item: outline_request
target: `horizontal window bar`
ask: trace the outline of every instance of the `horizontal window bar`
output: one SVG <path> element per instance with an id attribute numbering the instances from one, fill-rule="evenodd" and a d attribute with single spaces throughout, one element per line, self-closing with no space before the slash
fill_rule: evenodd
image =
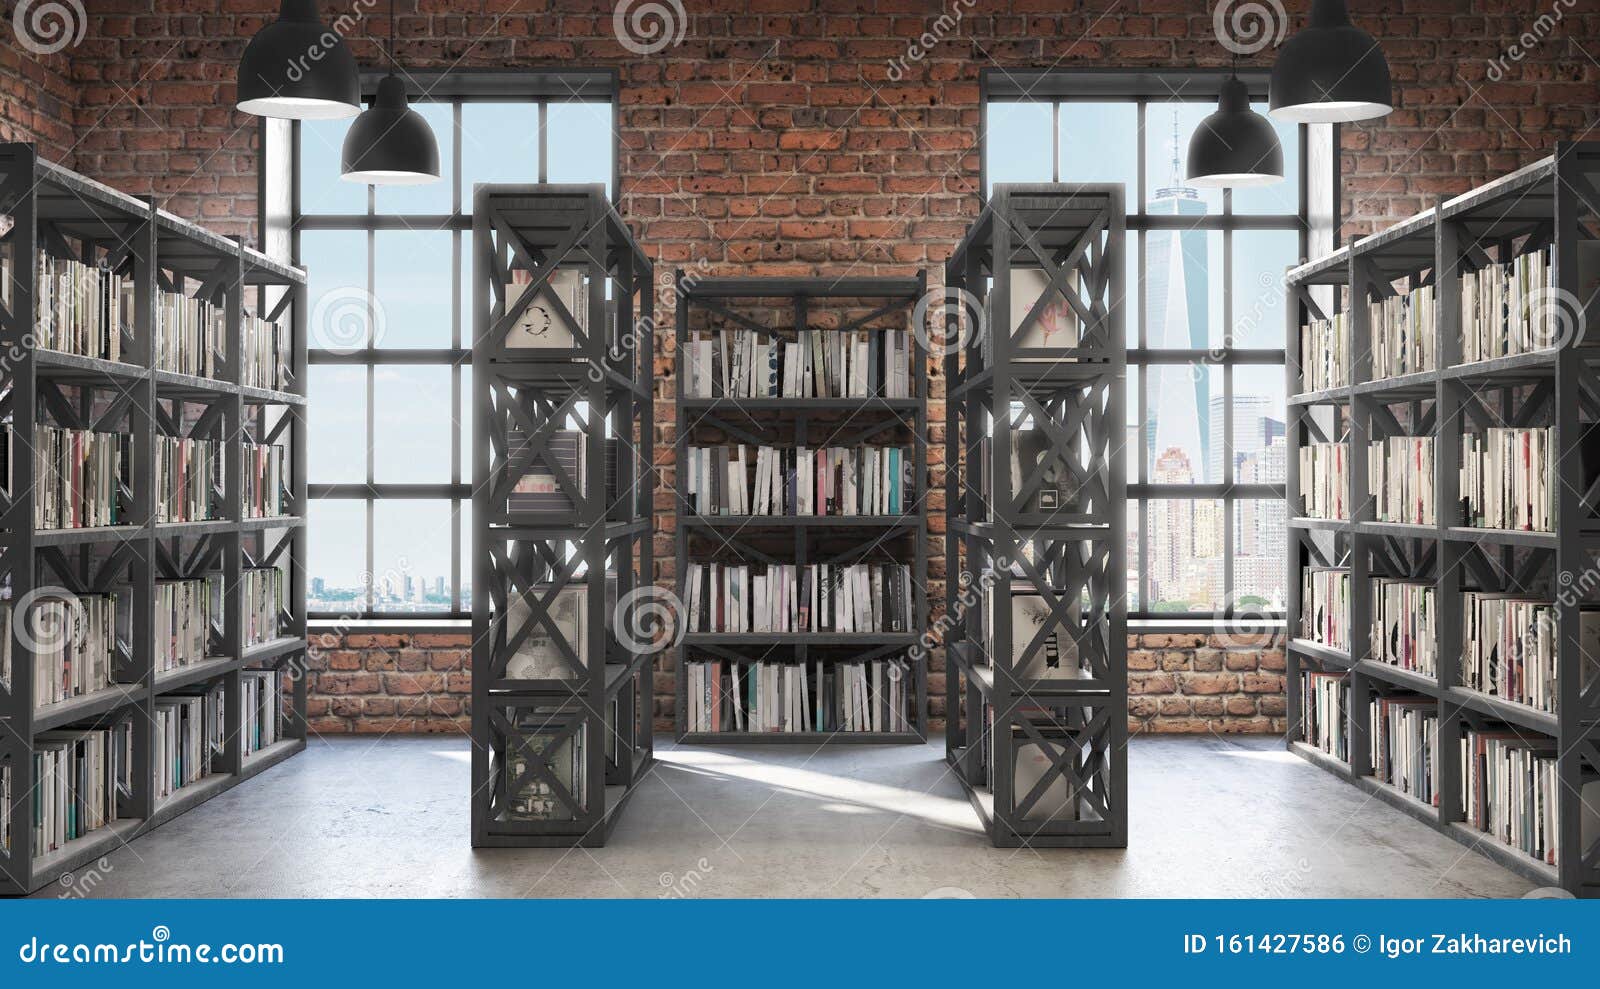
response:
<path id="1" fill-rule="evenodd" d="M 1219 499 L 1252 500 L 1280 498 L 1286 497 L 1285 485 L 1257 484 L 1170 484 L 1128 483 L 1127 488 L 1128 498 L 1169 499 Z"/>
<path id="2" fill-rule="evenodd" d="M 413 349 L 391 348 L 379 348 L 348 351 L 308 350 L 308 365 L 442 365 L 465 364 L 470 361 L 471 352 L 464 348 L 421 348 Z"/>
<path id="3" fill-rule="evenodd" d="M 1006 68 L 985 68 L 980 75 L 985 97 L 992 101 L 1018 101 L 1059 102 L 1185 101 L 1216 103 L 1223 82 L 1234 72 L 1227 68 L 1137 70 L 1117 69 L 1025 70 Z M 1243 69 L 1236 72 L 1253 100 L 1267 100 L 1269 72 Z"/>
<path id="4" fill-rule="evenodd" d="M 302 215 L 296 218 L 294 225 L 299 231 L 367 231 L 408 231 L 431 232 L 453 230 L 471 231 L 471 214 L 402 214 L 382 213 L 364 214 L 320 214 Z"/>
<path id="5" fill-rule="evenodd" d="M 1219 365 L 1285 365 L 1286 353 L 1283 349 L 1218 348 L 1205 350 L 1191 349 L 1129 349 L 1127 359 L 1130 364 L 1181 364 L 1199 361 Z"/>
<path id="6" fill-rule="evenodd" d="M 308 497 L 313 500 L 455 499 L 466 499 L 471 497 L 471 486 L 467 484 L 440 483 L 436 484 L 416 483 L 359 483 L 307 484 Z"/>

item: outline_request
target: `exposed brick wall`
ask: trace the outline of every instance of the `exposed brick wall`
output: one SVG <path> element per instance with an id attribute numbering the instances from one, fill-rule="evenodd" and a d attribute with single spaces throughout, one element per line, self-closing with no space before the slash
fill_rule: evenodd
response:
<path id="1" fill-rule="evenodd" d="M 398 634 L 344 633 L 313 634 L 307 666 L 311 677 L 308 687 L 307 709 L 309 730 L 319 734 L 366 733 L 470 732 L 470 636 L 467 632 Z"/>
<path id="2" fill-rule="evenodd" d="M 1230 57 L 1213 36 L 1211 4 L 1186 0 L 844 0 L 684 0 L 690 16 L 682 44 L 645 58 L 626 50 L 612 34 L 612 0 L 402 0 L 397 54 L 408 68 L 617 67 L 622 81 L 622 209 L 649 253 L 668 265 L 705 262 L 717 274 L 902 273 L 926 266 L 933 276 L 977 210 L 979 70 L 986 65 L 1075 68 L 1224 65 Z M 1394 0 L 1357 19 L 1381 37 L 1393 71 L 1397 110 L 1383 121 L 1345 129 L 1342 145 L 1346 236 L 1362 233 L 1543 155 L 1554 140 L 1585 134 L 1600 107 L 1600 67 L 1574 45 L 1600 36 L 1600 14 L 1565 0 Z M 85 41 L 73 49 L 67 83 L 10 52 L 0 55 L 0 83 L 9 98 L 36 77 L 57 101 L 76 88 L 76 114 L 20 105 L 0 111 L 0 125 L 62 143 L 59 120 L 76 119 L 74 167 L 231 233 L 254 231 L 257 123 L 232 111 L 234 67 L 247 39 L 276 8 L 276 0 L 95 0 Z M 1282 669 L 1273 649 L 1262 651 L 1255 670 L 1228 666 L 1251 661 L 1229 649 L 1219 670 L 1205 642 L 1144 643 L 1134 656 L 1158 667 L 1134 671 L 1136 706 L 1159 728 L 1266 730 L 1281 708 L 1268 689 Z M 962 18 L 927 55 L 891 76 L 889 65 L 944 12 L 959 7 Z M 1564 17 L 1520 59 L 1489 64 L 1557 7 Z M 930 548 L 935 601 L 943 595 L 942 521 L 935 517 Z M 350 693 L 319 692 L 332 718 L 359 725 Z M 383 32 L 381 16 L 354 31 L 353 45 L 365 65 L 380 61 L 365 28 Z M 403 646 L 380 646 L 382 669 L 359 672 L 399 678 Z M 664 485 L 672 483 L 671 425 L 655 436 Z M 657 556 L 670 561 L 672 520 L 663 497 Z M 658 395 L 671 395 L 670 340 L 662 340 Z M 671 677 L 658 675 L 658 718 L 668 723 Z M 931 420 L 942 420 L 942 383 L 934 370 Z M 1303 25 L 1310 0 L 1286 2 L 1293 26 Z M 323 4 L 329 17 L 366 6 Z M 360 697 L 387 711 L 388 692 Z M 656 421 L 673 421 L 664 401 Z"/>
<path id="3" fill-rule="evenodd" d="M 43 48 L 54 47 L 57 29 L 69 31 L 62 39 L 76 36 L 75 27 L 47 18 L 39 27 L 44 33 L 30 32 L 20 37 L 13 26 L 14 2 L 0 3 L 0 16 L 4 19 L 3 39 L 0 43 L 0 142 L 30 142 L 36 144 L 40 155 L 49 160 L 75 168 L 74 139 L 79 92 L 72 75 L 72 66 L 67 50 L 46 54 L 36 42 L 30 47 L 27 41 L 34 39 L 44 42 Z"/>
<path id="4" fill-rule="evenodd" d="M 1285 729 L 1285 660 L 1281 636 L 1162 634 L 1129 635 L 1129 731 L 1166 733 L 1282 733 Z"/>

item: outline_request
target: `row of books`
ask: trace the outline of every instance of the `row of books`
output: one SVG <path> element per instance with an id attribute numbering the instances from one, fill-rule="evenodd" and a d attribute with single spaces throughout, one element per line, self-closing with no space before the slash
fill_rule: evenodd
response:
<path id="1" fill-rule="evenodd" d="M 1465 823 L 1536 859 L 1555 866 L 1559 857 L 1559 829 L 1560 783 L 1557 770 L 1557 754 L 1552 740 L 1531 741 L 1523 732 L 1467 729 L 1461 739 L 1461 790 Z M 1577 796 L 1587 801 L 1600 797 L 1600 784 L 1586 783 Z"/>
<path id="2" fill-rule="evenodd" d="M 1319 391 L 1346 386 L 1351 379 L 1350 329 L 1348 315 L 1339 311 L 1329 319 L 1322 320 L 1314 319 L 1301 327 L 1300 354 L 1301 391 Z"/>
<path id="3" fill-rule="evenodd" d="M 202 579 L 157 581 L 155 585 L 155 605 L 153 614 L 155 629 L 154 670 L 160 673 L 205 661 L 211 655 L 212 632 L 218 630 L 223 620 L 224 595 L 222 575 L 218 574 Z"/>
<path id="4" fill-rule="evenodd" d="M 1559 693 L 1557 656 L 1559 635 L 1554 606 L 1550 603 L 1498 593 L 1464 592 L 1462 596 L 1463 614 L 1463 635 L 1460 677 L 1464 687 L 1553 714 Z M 1586 656 L 1600 656 L 1587 650 L 1597 646 L 1596 633 L 1600 631 L 1600 615 L 1585 613 L 1582 617 L 1583 636 L 1580 644 Z"/>
<path id="5" fill-rule="evenodd" d="M 1371 654 L 1374 659 L 1398 668 L 1437 678 L 1437 618 L 1434 587 L 1430 584 L 1385 578 L 1376 578 L 1371 581 Z"/>
<path id="6" fill-rule="evenodd" d="M 1301 504 L 1301 512 L 1304 517 L 1341 520 L 1350 518 L 1346 494 L 1349 490 L 1349 466 L 1345 445 L 1340 443 L 1308 443 L 1298 449 Z"/>
<path id="7" fill-rule="evenodd" d="M 1306 568 L 1302 573 L 1302 595 L 1301 638 L 1339 650 L 1348 652 L 1350 647 L 1349 625 L 1350 577 L 1348 571 L 1326 568 Z"/>
<path id="8" fill-rule="evenodd" d="M 217 441 L 164 435 L 157 435 L 154 446 L 155 461 L 156 521 L 164 523 L 201 521 L 226 517 L 223 487 L 223 446 Z"/>
<path id="9" fill-rule="evenodd" d="M 1407 293 L 1388 297 L 1369 304 L 1372 363 L 1373 380 L 1433 369 L 1437 368 L 1437 311 L 1435 289 L 1431 284 L 1415 288 Z"/>
<path id="10" fill-rule="evenodd" d="M 243 473 L 241 494 L 243 516 L 247 518 L 277 517 L 287 514 L 290 505 L 288 448 L 279 444 L 244 444 L 242 456 Z"/>
<path id="11" fill-rule="evenodd" d="M 126 790 L 132 760 L 133 722 L 125 721 L 110 729 L 50 731 L 36 736 L 33 757 L 34 790 L 32 847 L 35 855 L 54 851 L 118 820 L 117 797 Z M 6 803 L 7 818 L 12 804 Z"/>
<path id="12" fill-rule="evenodd" d="M 684 395 L 693 398 L 847 398 L 860 397 L 911 398 L 912 336 L 906 329 L 846 333 L 816 330 L 801 333 L 792 341 L 746 329 L 724 329 L 695 335 L 683 344 Z"/>
<path id="13" fill-rule="evenodd" d="M 1433 524 L 1435 520 L 1434 446 L 1432 437 L 1397 436 L 1371 442 L 1369 446 L 1368 467 L 1368 492 L 1373 500 L 1375 520 L 1383 522 L 1422 524 Z"/>
<path id="14" fill-rule="evenodd" d="M 1408 696 L 1374 697 L 1369 706 L 1369 750 L 1373 777 L 1426 804 L 1438 805 L 1438 719 L 1436 702 L 1429 698 Z"/>
<path id="15" fill-rule="evenodd" d="M 839 565 L 829 564 L 773 564 L 763 567 L 691 562 L 686 565 L 684 599 L 688 609 L 687 632 L 734 633 L 904 633 L 913 629 L 915 594 L 909 565 L 896 563 Z"/>
<path id="16" fill-rule="evenodd" d="M 1551 303 L 1554 286 L 1550 247 L 1520 255 L 1503 264 L 1490 263 L 1479 269 L 1461 276 L 1460 288 L 1462 361 L 1466 363 L 1533 352 L 1558 344 L 1560 307 Z"/>
<path id="17" fill-rule="evenodd" d="M 86 263 L 80 259 L 55 257 L 41 250 L 37 258 L 35 334 L 38 348 L 111 361 L 122 361 L 122 337 L 131 329 L 135 312 L 134 283 L 99 264 Z M 10 284 L 9 261 L 3 277 Z"/>
<path id="18" fill-rule="evenodd" d="M 1478 433 L 1463 434 L 1460 488 L 1466 525 L 1499 529 L 1552 531 L 1554 526 L 1554 437 L 1551 428 L 1492 427 Z"/>
<path id="19" fill-rule="evenodd" d="M 1348 712 L 1349 690 L 1348 673 L 1305 672 L 1300 683 L 1303 736 L 1306 743 L 1340 760 L 1348 760 Z"/>
<path id="20" fill-rule="evenodd" d="M 242 313 L 243 348 L 241 353 L 240 382 L 246 386 L 270 390 L 287 391 L 292 384 L 293 339 L 287 328 L 249 311 Z"/>
<path id="21" fill-rule="evenodd" d="M 213 767 L 221 757 L 226 743 L 224 690 L 220 685 L 202 693 L 175 695 L 158 698 L 154 706 L 154 739 L 152 753 L 152 785 L 156 800 L 167 798 L 183 787 L 197 782 L 213 772 Z"/>
<path id="22" fill-rule="evenodd" d="M 588 448 L 586 432 L 574 429 L 556 430 L 550 436 L 543 452 L 533 457 L 516 480 L 507 501 L 507 512 L 523 514 L 572 514 L 580 510 L 571 493 L 586 498 L 588 475 Z M 608 437 L 604 442 L 606 461 L 606 507 L 612 505 L 617 499 L 617 461 L 620 454 L 620 440 Z M 508 460 L 518 461 L 527 458 L 530 439 L 526 431 L 514 426 L 508 438 Z M 565 485 L 557 473 L 558 467 L 565 476 Z"/>
<path id="23" fill-rule="evenodd" d="M 163 370 L 210 378 L 216 377 L 224 358 L 227 333 L 226 311 L 224 307 L 180 293 L 163 292 L 158 294 L 155 307 L 155 367 Z"/>
<path id="24" fill-rule="evenodd" d="M 99 432 L 39 425 L 34 432 L 35 485 L 34 490 L 35 527 L 42 529 L 66 529 L 124 524 L 131 507 L 132 436 L 126 434 Z"/>
<path id="25" fill-rule="evenodd" d="M 270 642 L 279 636 L 279 617 L 286 601 L 284 572 L 275 566 L 243 570 L 241 581 L 243 598 L 243 623 L 244 645 L 248 647 Z"/>
<path id="26" fill-rule="evenodd" d="M 45 597 L 32 602 L 27 615 L 16 615 L 9 604 L 4 610 L 7 643 L 12 637 L 11 621 L 27 622 L 24 631 L 33 644 L 34 674 L 33 700 L 35 707 L 41 707 L 110 688 L 115 682 L 115 663 L 118 653 L 119 604 L 129 600 L 125 594 L 108 593 L 77 595 L 73 601 Z"/>
<path id="27" fill-rule="evenodd" d="M 878 446 L 805 448 L 756 447 L 753 458 L 744 443 L 736 446 L 688 447 L 683 488 L 690 507 L 700 515 L 819 516 L 896 515 L 908 512 L 914 490 L 914 459 L 910 448 Z"/>
<path id="28" fill-rule="evenodd" d="M 284 677 L 281 670 L 248 669 L 241 672 L 241 755 L 247 757 L 276 743 L 281 739 Z"/>
<path id="29" fill-rule="evenodd" d="M 687 662 L 688 689 L 687 731 L 702 733 L 743 732 L 769 733 L 826 732 L 907 732 L 915 730 L 908 708 L 914 692 L 913 670 L 908 660 L 899 659 L 814 664 L 775 662 L 738 663 L 720 659 Z"/>

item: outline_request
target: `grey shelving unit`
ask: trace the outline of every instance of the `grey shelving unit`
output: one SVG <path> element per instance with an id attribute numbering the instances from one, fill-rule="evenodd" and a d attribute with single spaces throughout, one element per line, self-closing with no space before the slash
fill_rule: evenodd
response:
<path id="1" fill-rule="evenodd" d="M 627 647 L 619 638 L 609 584 L 618 603 L 651 583 L 654 568 L 651 526 L 653 412 L 650 385 L 653 362 L 653 267 L 598 185 L 478 185 L 474 193 L 473 466 L 473 679 L 472 838 L 474 846 L 603 846 L 653 760 L 650 711 L 651 651 Z M 589 319 L 570 349 L 518 349 L 505 347 L 506 334 L 537 297 L 568 325 L 577 319 L 551 288 L 554 273 L 563 269 L 583 272 Z M 551 470 L 576 510 L 566 514 L 514 512 L 507 502 L 513 486 L 532 469 Z M 509 666 L 522 642 L 536 634 L 561 655 L 560 676 L 513 679 Z M 575 426 L 581 434 L 586 477 L 572 477 L 550 450 L 554 432 Z M 580 588 L 586 601 L 578 642 L 563 632 L 558 614 L 562 593 Z M 615 491 L 607 496 L 607 437 L 617 439 Z M 526 272 L 533 287 L 509 304 L 507 288 L 515 272 Z M 513 627 L 509 606 L 519 598 L 529 618 Z"/>
<path id="2" fill-rule="evenodd" d="M 805 565 L 859 562 L 874 554 L 912 567 L 914 627 L 927 628 L 927 360 L 912 333 L 910 398 L 840 397 L 780 398 L 692 397 L 685 394 L 683 345 L 676 357 L 676 463 L 685 464 L 688 447 L 709 434 L 722 442 L 788 447 L 898 441 L 912 448 L 916 490 L 908 493 L 908 511 L 897 516 L 703 516 L 691 510 L 682 480 L 676 486 L 676 573 L 678 597 L 686 601 L 685 564 L 721 554 L 737 561 Z M 911 329 L 910 317 L 926 289 L 926 273 L 905 277 L 704 277 L 677 271 L 677 339 L 684 342 L 700 320 L 792 341 L 800 334 Z M 913 661 L 912 731 L 692 732 L 687 727 L 687 661 L 692 657 L 741 663 L 851 663 L 903 656 L 918 642 L 919 633 L 688 633 L 677 648 L 675 722 L 679 743 L 919 743 L 927 738 L 927 662 Z"/>
<path id="3" fill-rule="evenodd" d="M 1124 190 L 1120 184 L 1000 184 L 946 265 L 945 283 L 951 294 L 946 338 L 945 372 L 946 556 L 947 756 L 996 846 L 1127 846 L 1126 549 Z M 1077 347 L 1029 347 L 1024 342 L 1049 304 L 1068 305 L 1078 324 Z M 1012 620 L 1011 595 L 1017 583 L 1039 590 L 1049 612 L 1024 646 Z M 1010 459 L 1023 424 L 1047 433 L 1048 451 L 1014 489 Z M 1014 326 L 1010 301 L 1021 269 L 1042 271 L 1049 286 Z M 1079 494 L 1047 512 L 1033 500 L 1044 480 L 1049 459 Z M 1070 640 L 1078 661 L 1036 678 L 1036 663 L 1052 646 L 1064 652 Z M 1019 748 L 1049 762 L 1024 788 L 1015 777 Z M 993 608 L 993 628 L 985 630 L 985 593 L 1006 605 Z"/>
<path id="4" fill-rule="evenodd" d="M 21 895 L 45 886 L 304 749 L 306 734 L 304 571 L 306 298 L 304 272 L 41 159 L 30 144 L 0 144 L 0 213 L 12 221 L 0 240 L 12 273 L 10 311 L 0 310 L 0 386 L 9 439 L 10 475 L 0 526 L 9 608 L 48 586 L 75 595 L 131 587 L 131 622 L 113 660 L 114 687 L 34 707 L 34 660 L 13 620 L 11 681 L 0 685 L 0 768 L 10 774 L 10 848 L 0 852 L 0 895 Z M 47 852 L 31 847 L 35 810 L 34 741 L 44 731 L 128 723 L 134 724 L 131 773 L 117 796 L 118 820 Z M 97 528 L 35 530 L 33 429 L 45 415 L 65 426 L 133 434 L 129 524 Z M 135 305 L 121 363 L 36 348 L 36 253 L 96 263 L 133 280 Z M 162 696 L 219 682 L 224 687 L 226 744 L 209 775 L 157 800 L 152 781 L 153 707 Z M 224 519 L 170 524 L 155 522 L 154 444 L 158 435 L 182 435 L 224 442 Z M 155 674 L 153 617 L 156 580 L 221 575 L 227 592 L 222 626 L 211 628 L 208 660 Z M 158 291 L 180 291 L 225 307 L 226 355 L 214 380 L 155 369 L 152 343 Z M 241 314 L 247 306 L 291 328 L 293 343 L 289 390 L 265 390 L 240 384 Z M 281 668 L 293 683 L 278 742 L 245 756 L 241 742 L 242 670 Z M 246 441 L 289 445 L 288 516 L 246 519 L 241 501 L 242 452 Z M 277 620 L 279 637 L 246 646 L 240 581 L 242 569 L 269 566 L 287 570 L 287 601 Z"/>
<path id="5" fill-rule="evenodd" d="M 1287 273 L 1289 610 L 1288 748 L 1536 882 L 1590 897 L 1600 894 L 1600 845 L 1584 846 L 1578 787 L 1600 775 L 1600 676 L 1579 642 L 1580 611 L 1595 604 L 1588 591 L 1600 541 L 1600 484 L 1585 485 L 1580 441 L 1600 418 L 1600 354 L 1592 328 L 1600 324 L 1593 269 L 1600 213 L 1600 143 L 1559 143 L 1554 155 Z M 1459 746 L 1468 726 L 1507 731 L 1558 754 L 1560 862 L 1552 866 L 1465 824 Z M 1591 330 L 1551 349 L 1468 364 L 1461 363 L 1460 275 L 1548 245 L 1551 249 L 1565 317 Z M 1554 714 L 1462 686 L 1463 590 L 1510 591 L 1551 601 L 1555 611 L 1558 679 Z M 1463 431 L 1499 425 L 1553 426 L 1559 456 L 1554 529 L 1548 533 L 1465 527 L 1458 474 Z M 1430 699 L 1437 718 L 1437 805 L 1424 803 L 1374 777 L 1369 750 L 1371 697 L 1397 694 Z M 1437 515 L 1432 525 L 1378 522 L 1367 489 L 1367 443 L 1391 435 L 1431 436 L 1434 444 Z M 1402 669 L 1375 656 L 1367 632 L 1373 617 L 1371 578 L 1400 578 L 1433 586 L 1437 613 L 1437 676 Z M 1408 287 L 1434 286 L 1438 368 L 1374 380 L 1368 303 L 1395 293 L 1397 281 Z M 1304 518 L 1296 449 L 1310 442 L 1348 444 L 1352 511 L 1346 520 Z M 1351 651 L 1333 649 L 1301 635 L 1301 575 L 1306 566 L 1349 572 Z M 1348 676 L 1348 758 L 1338 759 L 1307 743 L 1299 688 L 1303 674 L 1317 670 Z M 1301 389 L 1301 324 L 1340 311 L 1348 312 L 1352 359 L 1349 382 L 1313 393 Z"/>

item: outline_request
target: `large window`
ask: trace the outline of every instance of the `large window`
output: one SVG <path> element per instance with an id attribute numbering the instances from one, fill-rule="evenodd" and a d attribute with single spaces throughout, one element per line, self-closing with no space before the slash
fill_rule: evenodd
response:
<path id="1" fill-rule="evenodd" d="M 439 143 L 443 180 L 420 187 L 371 188 L 339 179 L 340 150 L 349 121 L 302 122 L 293 129 L 292 229 L 295 259 L 308 268 L 311 323 L 309 339 L 309 613 L 312 618 L 465 617 L 471 608 L 469 549 L 471 447 L 470 366 L 472 261 L 470 248 L 474 184 L 496 182 L 604 183 L 615 195 L 615 77 L 609 73 L 452 75 L 412 79 L 413 105 L 429 122 Z"/>
<path id="2" fill-rule="evenodd" d="M 1126 443 L 1129 485 L 1129 614 L 1139 619 L 1213 618 L 1280 615 L 1284 606 L 1284 271 L 1307 254 L 1307 175 L 1330 162 L 1309 163 L 1305 129 L 1277 124 L 1287 178 L 1277 186 L 1235 191 L 1190 188 L 1182 164 L 1191 133 L 1215 107 L 1220 77 L 1208 74 L 1009 73 L 994 69 L 984 75 L 984 190 L 1003 182 L 1119 182 L 1127 187 L 1129 297 L 1125 300 L 1130 362 Z M 1266 112 L 1264 79 L 1248 79 L 1258 112 Z"/>

